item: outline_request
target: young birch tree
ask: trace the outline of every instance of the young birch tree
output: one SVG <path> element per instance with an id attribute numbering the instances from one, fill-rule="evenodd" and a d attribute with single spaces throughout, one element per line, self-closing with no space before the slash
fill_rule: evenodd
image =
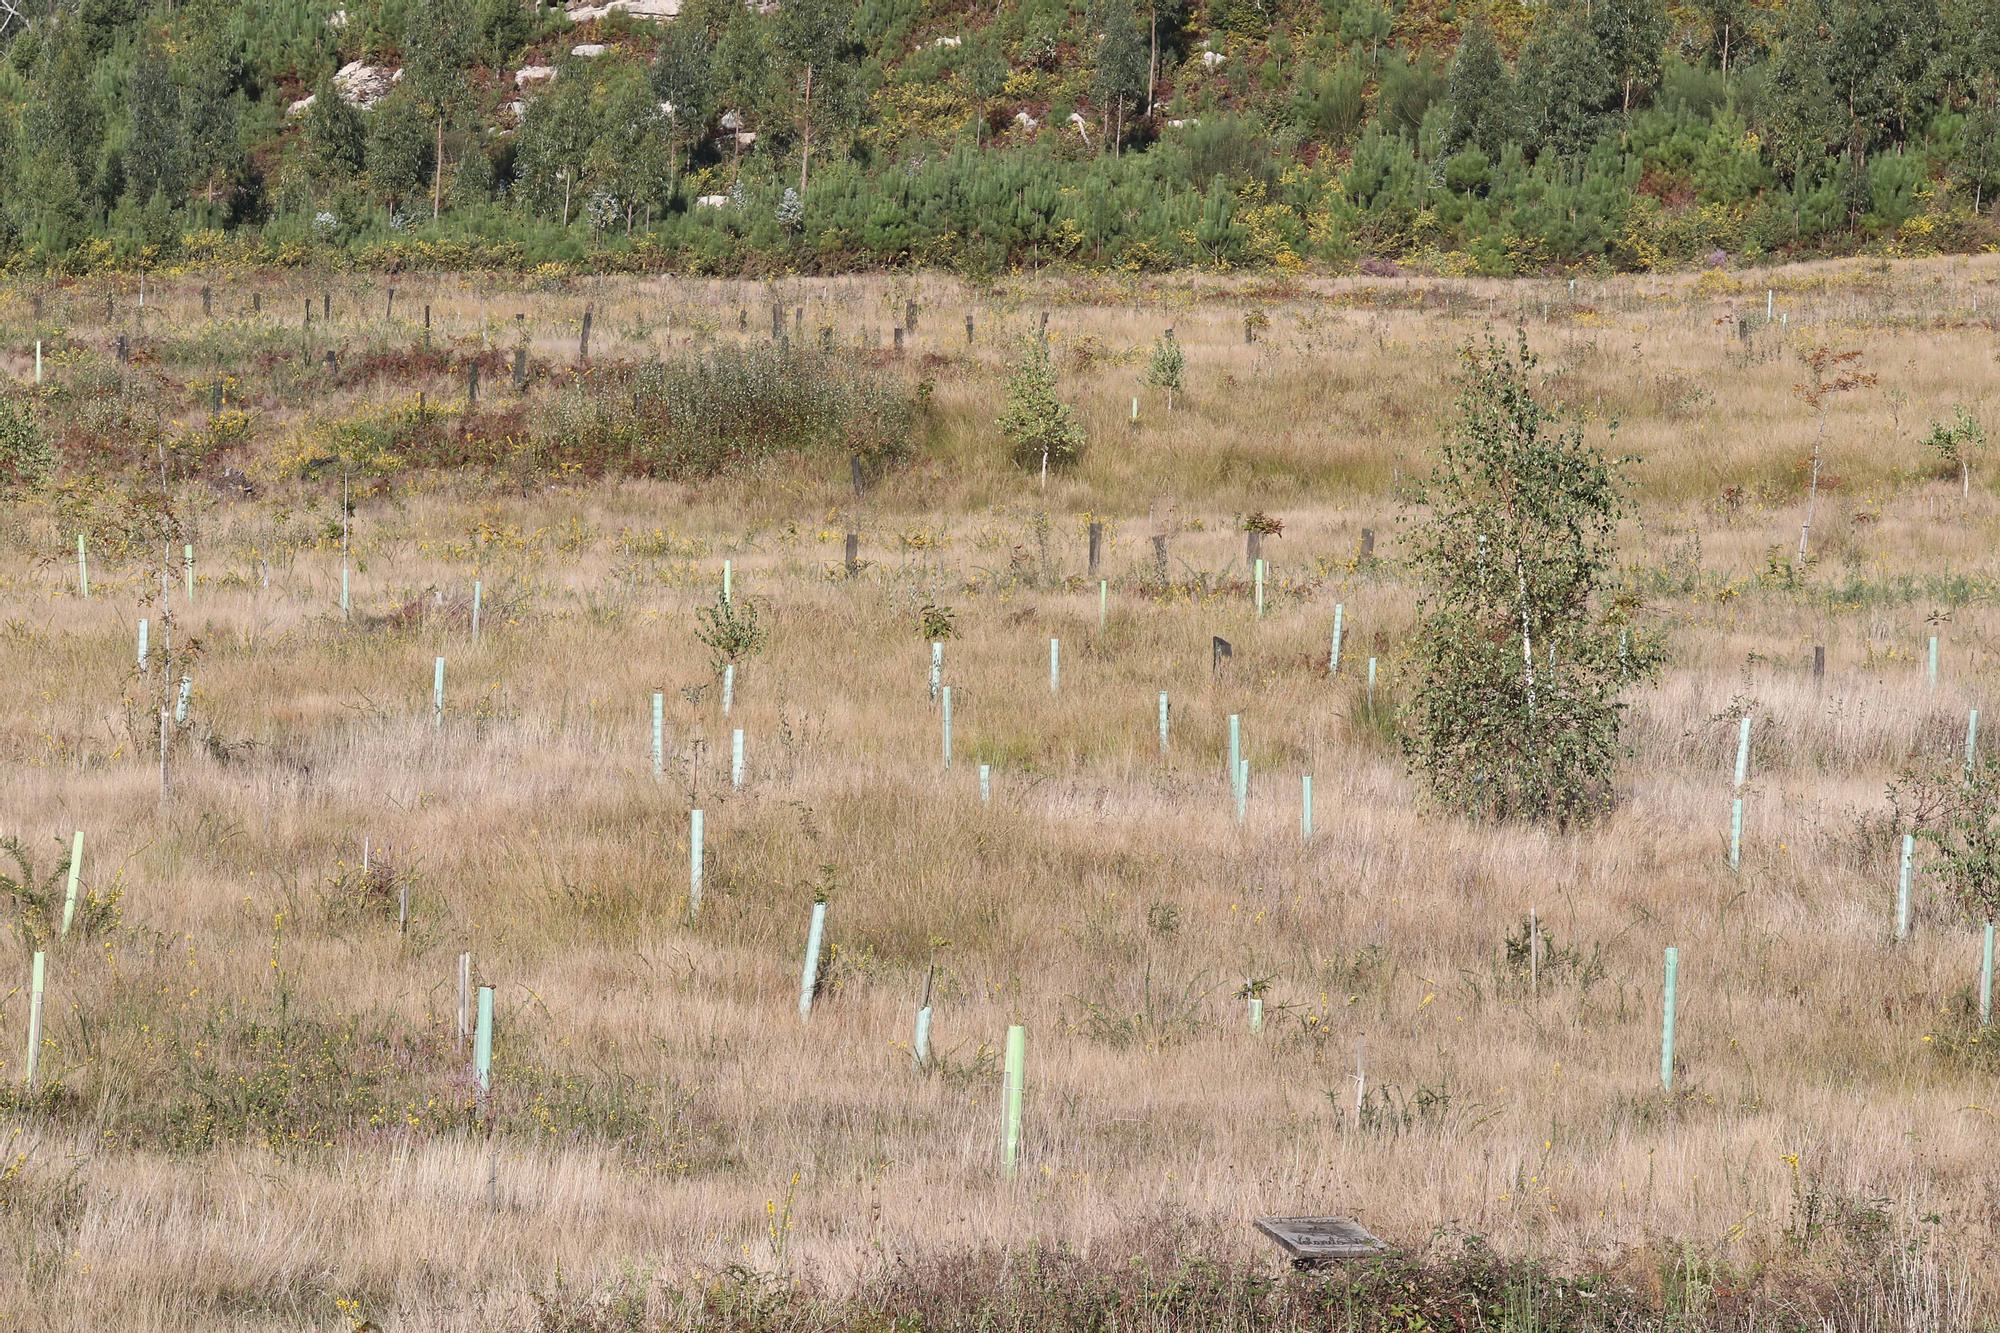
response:
<path id="1" fill-rule="evenodd" d="M 1621 633 L 1632 606 L 1609 595 L 1615 528 L 1627 505 L 1617 465 L 1536 399 L 1529 376 L 1536 363 L 1523 333 L 1512 350 L 1492 339 L 1466 350 L 1457 421 L 1422 492 L 1412 560 L 1422 583 L 1420 628 L 1413 653 L 1416 684 L 1403 718 L 1406 760 L 1443 806 L 1476 816 L 1570 824 L 1608 806 L 1612 768 L 1620 751 L 1621 688 L 1651 667 L 1650 652 Z"/>
<path id="2" fill-rule="evenodd" d="M 1876 376 L 1852 368 L 1861 356 L 1859 350 L 1837 351 L 1822 345 L 1815 345 L 1802 354 L 1808 377 L 1793 390 L 1814 414 L 1815 432 L 1809 463 L 1808 490 L 1797 555 L 1802 574 L 1808 553 L 1809 539 L 1823 467 L 1826 439 L 1826 420 L 1829 403 L 1835 396 L 1875 385 Z"/>

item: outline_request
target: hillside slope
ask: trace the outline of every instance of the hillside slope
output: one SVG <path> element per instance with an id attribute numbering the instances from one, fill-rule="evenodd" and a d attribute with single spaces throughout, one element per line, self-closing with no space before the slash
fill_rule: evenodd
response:
<path id="1" fill-rule="evenodd" d="M 0 70 L 0 247 L 14 267 L 80 270 L 240 259 L 761 272 L 933 264 L 979 273 L 1031 265 L 1373 268 L 1391 262 L 1449 274 L 1629 268 L 1871 249 L 1891 254 L 1990 248 L 2000 236 L 2000 10 L 1984 0 L 1656 0 L 1453 0 L 1028 1 L 991 11 L 931 0 L 796 0 L 762 9 L 720 0 L 626 0 L 562 11 L 509 0 L 288 0 L 270 4 L 39 0 L 6 26 Z"/>

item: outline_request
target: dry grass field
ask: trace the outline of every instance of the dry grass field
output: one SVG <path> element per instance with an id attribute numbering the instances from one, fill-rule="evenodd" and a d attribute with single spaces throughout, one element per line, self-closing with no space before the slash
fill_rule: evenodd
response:
<path id="1" fill-rule="evenodd" d="M 1970 707 L 2000 719 L 2000 456 L 1975 462 L 1968 496 L 1919 444 L 1959 404 L 2000 437 L 2000 258 L 1579 283 L 1028 280 L 974 292 L 937 278 L 753 283 L 212 275 L 125 287 L 0 292 L 6 369 L 72 458 L 52 492 L 0 510 L 0 831 L 21 838 L 37 874 L 0 937 L 0 1328 L 219 1329 L 1039 1327 L 1994 1328 L 2000 1316 L 2000 1043 L 1977 1027 L 1980 936 L 1916 869 L 1910 938 L 1893 939 L 1899 843 L 1884 788 L 1905 763 L 1962 749 Z M 1394 721 L 1417 594 L 1399 561 L 1406 494 L 1451 418 L 1458 348 L 1520 322 L 1541 355 L 1547 391 L 1634 460 L 1623 570 L 1668 665 L 1632 696 L 1615 811 L 1573 833 L 1468 824 L 1428 807 L 1397 753 Z M 768 334 L 773 300 L 788 325 L 929 394 L 922 446 L 856 496 L 845 457 L 779 459 L 698 481 L 528 474 L 510 461 L 521 415 L 626 363 Z M 340 474 L 299 467 L 339 425 L 409 403 L 461 414 L 464 359 L 491 348 L 465 466 L 377 468 L 353 484 L 350 618 L 340 614 Z M 1092 444 L 1077 470 L 1040 479 L 1013 466 L 993 430 L 1011 344 L 1041 313 Z M 1262 1213 L 1351 1214 L 1401 1250 L 1399 1285 L 1299 1287 L 1249 1222 Z M 1814 420 L 1793 390 L 1813 344 L 1858 349 L 1878 385 L 1834 400 L 1812 564 L 1793 567 Z M 162 625 L 160 552 L 122 507 L 168 442 L 228 435 L 168 489 L 197 564 L 191 602 L 175 546 Z M 36 1089 L 21 1087 L 36 896 L 83 830 L 78 923 L 52 942 Z M 693 613 L 716 600 L 725 567 L 770 634 L 723 697 Z M 459 953 L 496 993 L 491 1094 L 482 1109 L 457 1029 Z M 1010 1023 L 1026 1027 L 1025 1131 L 1018 1177 L 1000 1175 L 1001 1043 Z M 923 607 L 951 608 L 952 762 L 928 688 Z M 1141 382 L 1151 340 L 1170 323 L 1188 355 L 1174 411 Z M 1727 865 L 1737 719 L 1755 718 L 1741 867 Z M 1257 510 L 1282 520 L 1257 618 L 1240 527 Z M 1475 1319 L 1423 1313 L 1466 1273 L 1514 1275 Z M 1660 1084 L 1662 955 L 1679 953 L 1677 1077 Z M 825 962 L 809 1020 L 798 1015 L 807 920 L 828 900 Z M 162 652 L 193 680 L 161 777 Z M 1240 714 L 1251 786 L 1240 822 L 1224 772 L 1227 717 Z M 913 1067 L 913 1016 L 934 965 L 933 1062 Z M 704 812 L 704 899 L 688 920 L 690 809 Z M 1070 1306 L 1036 1287 L 1096 1275 L 1111 1294 Z M 1602 1284 L 1538 1310 L 1536 1281 Z M 1103 522 L 1104 617 L 1084 541 Z M 664 695 L 663 774 L 652 771 L 652 694 Z M 910 300 L 922 314 L 900 358 L 888 341 Z M 1326 669 L 1335 606 L 1348 630 L 1337 677 Z M 1531 910 L 1544 929 L 1532 984 L 1523 950 Z M 437 358 L 410 358 L 428 303 Z M 74 562 L 78 530 L 91 536 L 88 600 Z M 1313 835 L 1301 838 L 1302 775 L 1314 778 Z M 134 665 L 139 617 L 151 620 L 151 669 Z M 1236 1294 L 1177 1305 L 1208 1280 Z M 525 338 L 529 388 L 507 382 Z"/>

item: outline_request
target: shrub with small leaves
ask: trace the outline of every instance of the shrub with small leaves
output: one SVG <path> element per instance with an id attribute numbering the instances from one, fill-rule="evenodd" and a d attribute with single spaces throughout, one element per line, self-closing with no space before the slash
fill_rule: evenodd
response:
<path id="1" fill-rule="evenodd" d="M 1617 466 L 1538 401 L 1529 377 L 1535 363 L 1523 333 L 1513 351 L 1493 340 L 1466 349 L 1458 418 L 1444 442 L 1441 460 L 1423 488 L 1412 563 L 1422 582 L 1421 627 L 1414 644 L 1414 684 L 1402 741 L 1410 766 L 1445 807 L 1473 815 L 1567 824 L 1608 806 L 1612 769 L 1620 750 L 1621 688 L 1651 664 L 1651 652 L 1620 640 L 1627 607 L 1607 597 L 1617 523 L 1627 504 Z"/>
<path id="2" fill-rule="evenodd" d="M 27 847 L 18 837 L 0 838 L 0 855 L 12 863 L 8 870 L 0 872 L 0 894 L 15 910 L 14 926 L 26 949 L 41 949 L 58 937 L 67 894 L 68 848 L 57 841 L 60 849 L 46 874 L 38 874 Z M 117 926 L 122 889 L 115 888 L 105 893 L 82 888 L 71 926 L 72 934 L 87 940 Z"/>
<path id="3" fill-rule="evenodd" d="M 26 494 L 39 490 L 54 477 L 59 460 L 56 450 L 32 415 L 23 405 L 8 399 L 0 399 L 0 494 Z"/>
<path id="4" fill-rule="evenodd" d="M 928 603 L 920 609 L 918 617 L 920 635 L 926 641 L 940 641 L 954 638 L 956 633 L 955 613 L 951 607 Z"/>
<path id="5" fill-rule="evenodd" d="M 804 223 L 805 211 L 803 201 L 795 189 L 787 187 L 775 209 L 775 219 L 786 232 L 795 233 L 801 229 Z"/>
<path id="6" fill-rule="evenodd" d="M 738 664 L 761 653 L 769 633 L 761 619 L 756 602 L 741 598 L 723 598 L 719 593 L 715 603 L 696 609 L 697 637 L 711 652 L 711 665 L 718 675 L 728 666 Z"/>
<path id="7" fill-rule="evenodd" d="M 1244 532 L 1270 536 L 1282 536 L 1284 529 L 1284 521 L 1261 510 L 1247 515 L 1243 521 L 1242 527 Z"/>
<path id="8" fill-rule="evenodd" d="M 1183 389 L 1185 356 L 1170 329 L 1155 345 L 1147 375 L 1147 384 L 1165 390 L 1167 410 L 1172 411 L 1174 394 Z"/>
<path id="9" fill-rule="evenodd" d="M 1969 494 L 1969 475 L 1974 455 L 1985 446 L 1986 438 L 1983 428 L 1977 419 L 1962 406 L 1957 406 L 1950 422 L 1934 422 L 1922 444 L 1949 473 L 1955 473 L 1961 481 L 1962 494 Z"/>
<path id="10" fill-rule="evenodd" d="M 1931 877 L 1974 924 L 2000 919 L 2000 759 L 1984 753 L 1969 763 L 1950 761 L 1907 768 L 1889 785 L 1888 796 L 1895 824 L 1911 832 L 1932 851 Z"/>

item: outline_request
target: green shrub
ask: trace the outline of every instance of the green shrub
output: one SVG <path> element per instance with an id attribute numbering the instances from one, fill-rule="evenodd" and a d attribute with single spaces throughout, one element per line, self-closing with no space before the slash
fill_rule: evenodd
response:
<path id="1" fill-rule="evenodd" d="M 1017 465 L 1041 469 L 1069 467 L 1080 460 L 1086 437 L 1071 408 L 1056 395 L 1056 372 L 1045 339 L 1032 336 L 1024 340 L 1022 355 L 1009 379 L 1007 405 L 996 424 L 1009 443 Z"/>
<path id="2" fill-rule="evenodd" d="M 21 494 L 38 490 L 53 478 L 59 459 L 54 447 L 33 417 L 24 407 L 11 400 L 0 399 L 0 494 Z"/>
<path id="3" fill-rule="evenodd" d="M 683 359 L 643 367 L 621 391 L 608 391 L 603 382 L 582 381 L 560 394 L 535 428 L 538 453 L 547 467 L 593 474 L 620 472 L 676 477 L 718 476 L 782 455 L 817 455 L 843 460 L 852 455 L 873 469 L 900 463 L 912 454 L 921 416 L 915 394 L 886 377 L 828 354 L 766 343 L 716 346 Z"/>
<path id="4" fill-rule="evenodd" d="M 741 665 L 745 660 L 760 654 L 768 638 L 768 630 L 761 621 L 758 604 L 743 598 L 725 598 L 719 595 L 713 605 L 696 608 L 697 639 L 711 650 L 711 667 L 719 677 L 726 667 Z"/>

